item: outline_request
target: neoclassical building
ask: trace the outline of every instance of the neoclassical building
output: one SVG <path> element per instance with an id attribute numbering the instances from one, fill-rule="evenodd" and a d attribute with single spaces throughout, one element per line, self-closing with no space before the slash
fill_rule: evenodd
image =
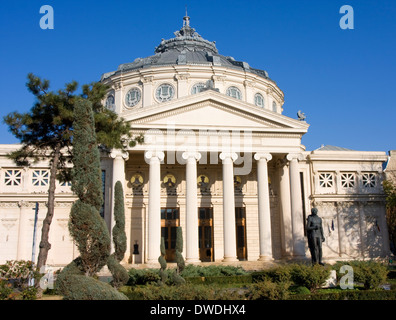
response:
<path id="1" fill-rule="evenodd" d="M 116 71 L 103 74 L 101 81 L 111 88 L 104 103 L 131 124 L 134 135 L 144 134 L 144 143 L 130 148 L 126 154 L 114 149 L 110 154 L 103 154 L 101 159 L 104 200 L 102 215 L 111 231 L 113 224 L 113 187 L 116 181 L 123 182 L 125 197 L 126 229 L 128 246 L 124 262 L 136 264 L 157 263 L 160 252 L 160 240 L 164 237 L 167 261 L 173 261 L 175 257 L 176 228 L 181 226 L 183 231 L 184 256 L 187 263 L 249 261 L 263 261 L 310 258 L 304 225 L 312 207 L 317 207 L 323 224 L 326 239 L 323 245 L 324 261 L 383 257 L 389 255 L 389 243 L 385 215 L 385 199 L 381 183 L 388 156 L 386 152 L 360 152 L 332 146 L 324 146 L 308 152 L 300 141 L 309 128 L 302 113 L 295 119 L 282 115 L 284 94 L 266 71 L 253 68 L 247 63 L 219 54 L 215 44 L 202 38 L 190 25 L 188 15 L 183 20 L 183 27 L 169 40 L 162 40 L 151 56 L 120 65 Z M 0 145 L 0 263 L 13 259 L 31 259 L 36 207 L 38 211 L 35 239 L 39 242 L 42 222 L 45 216 L 49 176 L 48 164 L 44 162 L 20 169 L 5 156 L 19 145 Z M 48 265 L 65 265 L 79 254 L 70 237 L 67 226 L 70 208 L 75 198 L 68 184 L 58 184 L 56 190 L 56 212 L 51 226 Z"/>

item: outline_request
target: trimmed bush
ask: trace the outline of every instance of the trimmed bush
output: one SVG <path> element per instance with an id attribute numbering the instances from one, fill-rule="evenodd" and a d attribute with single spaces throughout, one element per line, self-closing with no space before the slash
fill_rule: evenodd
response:
<path id="1" fill-rule="evenodd" d="M 158 270 L 154 269 L 136 269 L 132 268 L 128 270 L 129 280 L 127 284 L 128 285 L 132 286 L 139 285 L 143 285 L 157 283 L 161 280 Z"/>
<path id="2" fill-rule="evenodd" d="M 290 293 L 288 289 L 290 286 L 290 282 L 273 282 L 269 280 L 265 280 L 256 283 L 250 286 L 251 296 L 250 298 L 253 300 L 285 300 L 289 297 Z"/>
<path id="3" fill-rule="evenodd" d="M 220 266 L 211 265 L 213 266 L 205 266 L 187 265 L 181 274 L 184 277 L 203 277 L 224 276 L 245 275 L 250 274 L 244 270 L 244 269 L 240 267 L 228 266 L 218 265 Z"/>
<path id="4" fill-rule="evenodd" d="M 341 266 L 346 265 L 350 265 L 353 269 L 354 283 L 362 283 L 366 290 L 371 289 L 375 289 L 381 284 L 385 283 L 389 271 L 387 265 L 372 260 L 368 261 L 363 261 L 355 260 L 353 261 L 348 261 L 344 262 L 339 260 L 332 268 L 336 271 L 337 277 L 337 281 L 339 281 L 343 275 L 340 271 Z"/>
<path id="5" fill-rule="evenodd" d="M 178 286 L 166 286 L 148 285 L 144 287 L 133 287 L 125 286 L 120 288 L 120 291 L 131 300 L 233 300 L 246 299 L 244 292 L 239 292 L 235 290 L 223 289 L 218 286 L 193 285 L 189 284 L 182 284 Z"/>
<path id="6" fill-rule="evenodd" d="M 127 300 L 127 297 L 123 294 L 119 292 L 109 284 L 102 282 L 93 278 L 82 275 L 71 274 L 65 279 L 63 287 L 62 294 L 65 300 Z"/>
<path id="7" fill-rule="evenodd" d="M 325 284 L 326 280 L 330 277 L 330 267 L 326 266 L 317 265 L 311 266 L 313 265 L 297 264 L 291 264 L 290 267 L 291 281 L 295 283 L 296 285 L 301 286 L 307 287 L 311 292 L 315 291 Z"/>
<path id="8" fill-rule="evenodd" d="M 253 282 L 257 282 L 266 280 L 270 280 L 274 282 L 290 282 L 291 280 L 291 267 L 288 265 L 284 265 L 282 266 L 274 267 L 263 271 L 257 272 L 253 272 L 252 274 L 252 278 Z"/>

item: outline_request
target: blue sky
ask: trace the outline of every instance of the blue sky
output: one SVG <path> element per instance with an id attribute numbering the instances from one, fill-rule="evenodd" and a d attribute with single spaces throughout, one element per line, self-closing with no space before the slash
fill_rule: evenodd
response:
<path id="1" fill-rule="evenodd" d="M 173 32 L 180 29 L 187 4 L 192 27 L 207 40 L 215 41 L 220 54 L 233 57 L 237 60 L 248 62 L 252 67 L 266 70 L 285 94 L 284 115 L 296 118 L 297 110 L 303 110 L 311 127 L 302 141 L 308 150 L 314 150 L 324 144 L 334 145 L 357 150 L 384 151 L 396 149 L 395 136 L 396 104 L 394 96 L 396 89 L 396 0 L 347 1 L 329 0 L 227 1 L 223 0 L 113 1 L 87 0 L 81 1 L 19 0 L 3 2 L 0 14 L 0 34 L 2 46 L 0 48 L 1 92 L 0 118 L 12 111 L 26 112 L 33 106 L 34 98 L 26 89 L 26 77 L 29 72 L 50 80 L 52 91 L 62 88 L 65 83 L 75 80 L 82 84 L 98 81 L 103 73 L 116 70 L 119 64 L 131 62 L 136 58 L 152 55 L 161 38 L 173 38 Z M 54 10 L 54 30 L 42 30 L 38 24 L 42 16 L 39 12 L 41 5 L 51 5 Z M 354 30 L 342 30 L 338 24 L 342 16 L 339 12 L 342 5 L 351 5 L 354 10 Z M 8 131 L 7 125 L 0 123 L 0 143 L 14 143 L 18 142 Z"/>

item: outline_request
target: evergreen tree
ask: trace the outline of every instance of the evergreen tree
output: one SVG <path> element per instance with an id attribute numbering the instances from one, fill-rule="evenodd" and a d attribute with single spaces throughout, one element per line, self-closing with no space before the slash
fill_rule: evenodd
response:
<path id="1" fill-rule="evenodd" d="M 100 214 L 100 209 L 103 203 L 101 175 L 100 160 L 100 156 L 96 138 L 95 127 L 92 110 L 92 103 L 87 100 L 77 97 L 74 112 L 75 120 L 73 124 L 74 130 L 73 153 L 72 186 L 72 190 L 78 197 L 71 210 L 69 225 L 69 230 L 80 252 L 83 266 L 87 275 L 92 276 L 97 272 L 106 264 L 110 250 L 110 236 L 106 225 Z"/>
<path id="2" fill-rule="evenodd" d="M 120 263 L 124 257 L 126 251 L 127 241 L 125 230 L 125 212 L 124 201 L 123 188 L 121 182 L 117 181 L 115 185 L 114 214 L 115 224 L 113 228 L 114 253 L 109 256 L 107 263 L 109 269 L 113 276 L 113 280 L 112 282 L 113 286 L 117 288 L 127 283 L 129 279 L 128 273 L 125 269 Z"/>
<path id="3" fill-rule="evenodd" d="M 158 261 L 160 264 L 160 271 L 161 283 L 164 285 L 167 279 L 167 274 L 165 271 L 167 267 L 167 263 L 165 257 L 166 254 L 164 237 L 161 237 L 160 249 L 161 255 L 159 256 Z"/>
<path id="4" fill-rule="evenodd" d="M 185 267 L 185 263 L 184 259 L 182 255 L 183 249 L 183 240 L 182 229 L 181 227 L 177 227 L 176 234 L 176 253 L 177 271 L 179 275 L 182 271 L 183 271 Z"/>
<path id="5" fill-rule="evenodd" d="M 100 157 L 96 137 L 94 120 L 92 110 L 92 103 L 86 99 L 76 98 L 74 113 L 73 165 L 72 174 L 72 189 L 79 198 L 73 205 L 70 213 L 69 230 L 80 252 L 80 256 L 69 264 L 59 275 L 57 280 L 58 290 L 68 299 L 74 299 L 78 297 L 82 299 L 121 299 L 126 298 L 110 286 L 92 278 L 107 262 L 110 255 L 110 236 L 106 224 L 99 214 L 102 203 Z"/>
<path id="6" fill-rule="evenodd" d="M 183 242 L 182 229 L 181 227 L 177 227 L 176 234 L 176 258 L 177 268 L 173 278 L 174 283 L 177 285 L 185 283 L 185 279 L 179 274 L 184 270 L 185 266 L 185 262 L 184 259 L 182 255 L 183 249 Z"/>
<path id="7" fill-rule="evenodd" d="M 50 84 L 48 80 L 43 80 L 32 74 L 28 74 L 27 89 L 35 96 L 36 102 L 28 113 L 13 112 L 4 117 L 4 121 L 9 127 L 10 132 L 22 143 L 21 148 L 8 155 L 18 166 L 28 166 L 33 162 L 50 159 L 50 172 L 48 196 L 48 207 L 46 216 L 43 222 L 37 265 L 38 269 L 45 264 L 51 245 L 49 241 L 49 232 L 54 213 L 56 179 L 63 181 L 70 181 L 70 171 L 65 165 L 71 161 L 71 150 L 73 139 L 73 112 L 76 98 L 80 96 L 92 102 L 92 108 L 94 113 L 97 142 L 106 150 L 113 148 L 124 149 L 128 140 L 131 146 L 143 141 L 141 136 L 133 139 L 130 135 L 130 126 L 114 113 L 103 106 L 102 102 L 109 88 L 101 83 L 96 82 L 82 86 L 82 94 L 76 95 L 78 83 L 73 81 L 65 85 L 65 88 L 55 92 L 49 91 Z"/>

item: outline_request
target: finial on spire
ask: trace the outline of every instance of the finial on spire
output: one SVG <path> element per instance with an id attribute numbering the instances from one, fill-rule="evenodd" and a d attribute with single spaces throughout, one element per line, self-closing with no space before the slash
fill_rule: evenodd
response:
<path id="1" fill-rule="evenodd" d="M 187 10 L 187 5 L 185 6 L 186 12 L 186 13 L 183 19 L 184 20 L 183 25 L 184 26 L 188 26 L 189 28 L 190 24 L 189 22 L 190 18 L 188 15 Z"/>

